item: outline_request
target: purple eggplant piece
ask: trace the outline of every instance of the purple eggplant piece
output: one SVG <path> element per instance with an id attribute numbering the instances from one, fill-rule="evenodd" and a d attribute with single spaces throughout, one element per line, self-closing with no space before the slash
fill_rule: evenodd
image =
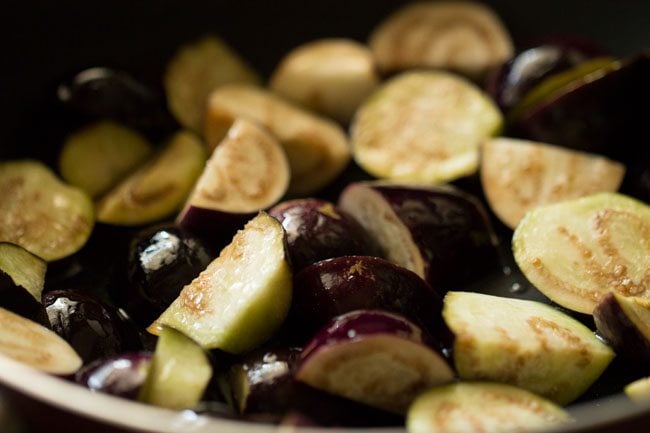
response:
<path id="1" fill-rule="evenodd" d="M 416 396 L 427 388 L 450 382 L 454 379 L 454 374 L 437 341 L 416 325 L 401 316 L 379 310 L 357 310 L 335 318 L 315 336 L 303 350 L 295 375 L 296 379 L 320 390 L 394 413 L 403 414 Z"/>
<path id="2" fill-rule="evenodd" d="M 446 290 L 459 288 L 486 275 L 499 267 L 495 236 L 486 212 L 480 202 L 472 196 L 447 187 L 423 187 L 392 185 L 376 183 L 356 183 L 348 186 L 341 196 L 339 205 L 358 220 L 376 240 L 380 246 L 382 255 L 389 260 L 415 272 L 443 294 Z"/>
<path id="3" fill-rule="evenodd" d="M 131 241 L 127 261 L 127 283 L 123 288 L 124 308 L 135 321 L 143 326 L 147 326 L 164 311 L 179 294 L 182 288 L 189 283 L 204 270 L 216 255 L 214 251 L 210 251 L 203 241 L 186 230 L 173 225 L 162 225 L 152 227 L 137 233 Z"/>
<path id="4" fill-rule="evenodd" d="M 136 352 L 119 355 L 105 359 L 99 359 L 88 364 L 81 369 L 76 373 L 74 378 L 76 382 L 94 391 L 102 392 L 113 395 L 133 400 L 136 400 L 140 389 L 146 378 L 150 361 L 153 353 L 147 352 Z"/>
<path id="5" fill-rule="evenodd" d="M 57 90 L 57 95 L 60 102 L 73 111 L 92 119 L 100 119 L 109 118 L 129 125 L 146 133 L 158 133 L 171 132 L 177 128 L 177 123 L 168 111 L 162 94 L 140 82 L 128 73 L 104 67 L 93 67 L 79 72 L 67 82 L 60 84 Z"/>
<path id="6" fill-rule="evenodd" d="M 561 38 L 546 41 L 537 46 L 528 48 L 520 52 L 513 58 L 489 75 L 485 86 L 486 90 L 502 110 L 507 113 L 518 104 L 529 90 L 546 78 L 575 66 L 601 54 L 601 50 L 586 41 L 573 38 Z"/>
<path id="7" fill-rule="evenodd" d="M 599 332 L 612 346 L 619 355 L 625 359 L 628 366 L 646 374 L 650 373 L 650 329 L 648 325 L 650 321 L 650 303 L 643 299 L 627 298 L 610 292 L 600 302 L 593 312 L 594 321 Z M 627 308 L 621 304 L 628 303 Z"/>
<path id="8" fill-rule="evenodd" d="M 439 293 L 415 273 L 378 257 L 362 256 L 345 256 L 315 263 L 305 268 L 294 277 L 294 289 L 292 307 L 289 317 L 290 326 L 310 335 L 334 317 L 357 309 L 381 309 L 401 314 L 426 328 L 430 332 L 437 335 L 444 325 L 441 317 L 442 301 Z"/>
<path id="9" fill-rule="evenodd" d="M 138 330 L 123 318 L 116 309 L 102 302 L 88 293 L 72 290 L 54 290 L 43 295 L 43 301 L 52 329 L 72 346 L 83 360 L 85 364 L 100 358 L 104 358 L 127 352 L 141 350 L 142 346 L 139 336 Z"/>
<path id="10" fill-rule="evenodd" d="M 577 150 L 600 154 L 621 162 L 628 167 L 622 190 L 643 200 L 650 201 L 650 144 L 650 133 L 647 127 L 647 102 L 650 98 L 650 54 L 646 53 L 625 61 L 620 68 L 608 72 L 599 77 L 585 82 L 579 86 L 570 86 L 563 92 L 525 113 L 516 124 L 512 126 L 511 134 L 536 141 L 556 144 Z"/>
<path id="11" fill-rule="evenodd" d="M 211 209 L 190 205 L 182 214 L 177 223 L 179 227 L 193 233 L 206 241 L 212 246 L 216 246 L 220 249 L 228 244 L 235 234 L 238 229 L 244 226 L 247 221 L 254 217 L 256 213 L 235 213 L 221 212 Z"/>
<path id="12" fill-rule="evenodd" d="M 318 199 L 309 198 L 288 201 L 278 204 L 269 210 L 269 214 L 281 222 L 287 235 L 288 248 L 293 269 L 295 273 L 308 265 L 324 259 L 349 255 L 371 255 L 375 250 L 363 229 L 353 218 L 330 202 Z"/>

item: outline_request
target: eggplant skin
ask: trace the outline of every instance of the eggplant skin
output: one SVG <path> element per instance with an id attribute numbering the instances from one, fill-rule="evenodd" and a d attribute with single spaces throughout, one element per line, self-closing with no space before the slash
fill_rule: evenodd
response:
<path id="1" fill-rule="evenodd" d="M 16 284 L 8 274 L 0 270 L 0 307 L 7 309 L 26 318 L 34 321 L 49 328 L 50 326 L 45 310 L 42 304 L 37 301 L 26 289 Z"/>

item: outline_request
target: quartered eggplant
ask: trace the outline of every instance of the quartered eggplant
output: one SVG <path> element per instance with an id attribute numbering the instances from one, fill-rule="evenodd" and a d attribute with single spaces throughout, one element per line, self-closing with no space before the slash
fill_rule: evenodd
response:
<path id="1" fill-rule="evenodd" d="M 151 363 L 152 353 L 148 352 L 135 352 L 122 354 L 107 358 L 98 359 L 86 365 L 75 373 L 74 380 L 81 385 L 86 387 L 92 391 L 101 392 L 133 400 L 136 399 L 145 380 Z"/>

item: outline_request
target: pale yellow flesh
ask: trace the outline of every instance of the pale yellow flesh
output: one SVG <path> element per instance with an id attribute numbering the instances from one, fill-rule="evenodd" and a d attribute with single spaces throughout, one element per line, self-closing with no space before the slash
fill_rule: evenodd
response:
<path id="1" fill-rule="evenodd" d="M 75 351 L 66 341 L 50 330 L 36 323 L 22 317 L 3 308 L 0 308 L 0 353 L 34 368 L 49 373 L 63 375 L 72 374 L 81 367 L 82 361 Z"/>
<path id="2" fill-rule="evenodd" d="M 378 89 L 358 110 L 351 128 L 351 144 L 355 160 L 364 170 L 377 177 L 391 180 L 431 184 L 442 183 L 475 173 L 478 167 L 479 146 L 482 141 L 498 133 L 502 126 L 503 119 L 499 110 L 479 88 L 459 76 L 439 71 L 406 72 L 394 78 Z"/>
<path id="3" fill-rule="evenodd" d="M 84 245 L 91 233 L 94 223 L 93 205 L 88 195 L 81 190 L 61 182 L 48 167 L 37 161 L 23 160 L 0 163 L 0 242 L 7 242 L 16 244 L 47 261 L 51 261 L 63 258 L 77 251 Z"/>
<path id="4" fill-rule="evenodd" d="M 481 149 L 481 180 L 484 192 L 493 211 L 505 224 L 514 229 L 526 212 L 538 206 L 586 196 L 601 192 L 613 192 L 618 190 L 625 173 L 625 167 L 621 164 L 599 156 L 562 148 L 542 143 L 506 138 L 498 138 L 483 142 Z"/>
<path id="5" fill-rule="evenodd" d="M 322 188 L 338 176 L 350 160 L 347 138 L 342 128 L 332 121 L 299 108 L 268 91 L 251 86 L 241 85 L 230 85 L 222 87 L 211 94 L 209 100 L 205 126 L 205 137 L 209 146 L 214 147 L 220 142 L 236 119 L 242 117 L 258 123 L 269 129 L 282 145 L 287 155 L 291 169 L 290 194 L 303 195 L 314 192 Z"/>
<path id="6" fill-rule="evenodd" d="M 59 158 L 59 165 L 62 177 L 69 183 L 82 189 L 93 198 L 107 191 L 133 170 L 146 160 L 152 153 L 152 146 L 145 138 L 134 130 L 110 121 L 101 121 L 85 127 L 67 137 Z"/>
<path id="7" fill-rule="evenodd" d="M 290 52 L 283 58 L 271 78 L 269 86 L 276 93 L 304 107 L 337 120 L 345 124 L 349 122 L 357 108 L 372 92 L 379 85 L 380 79 L 376 70 L 371 52 L 366 46 L 349 39 L 321 39 L 301 45 Z"/>
<path id="8" fill-rule="evenodd" d="M 164 80 L 164 84 L 170 110 L 182 126 L 198 133 L 202 133 L 207 100 L 210 93 L 217 88 L 228 83 L 244 83 L 257 84 L 261 81 L 255 71 L 243 61 L 241 57 L 220 38 L 213 36 L 208 36 L 181 47 L 168 64 Z"/>
<path id="9" fill-rule="evenodd" d="M 408 411 L 406 425 L 408 433 L 475 433 L 479 432 L 498 433 L 519 433 L 547 429 L 570 421 L 569 414 L 551 402 L 529 392 L 512 386 L 490 383 L 459 383 L 457 384 L 434 388 L 418 397 Z"/>
<path id="10" fill-rule="evenodd" d="M 203 349 L 188 337 L 171 328 L 163 328 L 157 342 L 156 348 L 144 383 L 139 395 L 139 400 L 146 403 L 177 410 L 193 408 L 199 403 L 212 376 L 212 368 L 209 360 Z"/>
<path id="11" fill-rule="evenodd" d="M 279 222 L 265 213 L 260 213 L 235 235 L 232 242 L 222 252 L 195 280 L 183 288 L 179 296 L 148 330 L 156 334 L 160 326 L 165 325 L 178 329 L 193 339 L 203 347 L 209 349 L 217 348 L 232 353 L 242 353 L 250 350 L 270 338 L 283 322 L 288 312 L 292 291 L 292 275 L 285 256 L 284 231 Z"/>
<path id="12" fill-rule="evenodd" d="M 633 323 L 638 331 L 650 342 L 650 298 L 634 297 L 628 297 L 617 293 L 613 293 L 617 302 L 627 318 Z"/>
<path id="13" fill-rule="evenodd" d="M 165 147 L 157 156 L 121 182 L 97 203 L 97 220 L 104 223 L 120 225 L 138 225 L 158 221 L 170 215 L 179 210 L 190 193 L 204 166 L 206 158 L 206 153 L 202 143 L 194 134 L 187 132 L 179 132 L 171 138 Z"/>
<path id="14" fill-rule="evenodd" d="M 471 76 L 480 76 L 488 70 L 501 64 L 513 56 L 514 47 L 509 35 L 497 15 L 488 6 L 475 2 L 428 1 L 415 3 L 401 8 L 378 26 L 371 36 L 369 44 L 380 68 L 390 71 L 427 67 L 455 70 Z"/>
<path id="15" fill-rule="evenodd" d="M 650 405 L 650 377 L 646 377 L 637 380 L 629 384 L 624 388 L 624 392 L 632 401 L 646 405 Z"/>
<path id="16" fill-rule="evenodd" d="M 282 197 L 288 188 L 290 173 L 288 162 L 283 149 L 276 139 L 268 131 L 245 119 L 238 119 L 230 129 L 227 135 L 215 149 L 188 200 L 188 205 L 219 211 L 239 213 L 252 213 L 270 207 Z"/>
<path id="17" fill-rule="evenodd" d="M 21 247 L 16 245 L 4 243 L 0 243 L 0 272 L 5 271 L 17 286 L 23 287 L 27 292 L 31 294 L 37 302 L 41 303 L 41 297 L 44 284 L 47 265 L 45 261 L 37 257 Z"/>
<path id="18" fill-rule="evenodd" d="M 650 297 L 650 207 L 634 199 L 615 193 L 601 193 L 582 198 L 537 208 L 526 215 L 519 224 L 513 236 L 513 251 L 517 264 L 532 284 L 559 305 L 575 311 L 590 314 L 602 298 L 608 293 L 613 292 L 628 296 Z"/>
<path id="19" fill-rule="evenodd" d="M 466 380 L 482 380 L 505 383 L 523 388 L 563 405 L 575 400 L 599 377 L 614 357 L 613 351 L 596 337 L 591 330 L 569 316 L 545 304 L 530 301 L 497 297 L 478 293 L 460 292 L 449 292 L 444 299 L 443 317 L 454 335 L 454 360 L 460 378 Z"/>

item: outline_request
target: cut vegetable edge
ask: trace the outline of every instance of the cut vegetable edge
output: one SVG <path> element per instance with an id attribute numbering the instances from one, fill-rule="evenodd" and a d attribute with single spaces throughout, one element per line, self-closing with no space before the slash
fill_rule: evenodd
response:
<path id="1" fill-rule="evenodd" d="M 513 43 L 505 27 L 495 12 L 486 5 L 475 2 L 430 1 L 407 5 L 385 19 L 371 34 L 369 44 L 381 69 L 391 71 L 422 67 L 446 68 L 458 71 L 473 77 L 481 77 L 487 70 L 499 65 L 512 57 L 514 50 Z"/>
<path id="2" fill-rule="evenodd" d="M 483 382 L 467 382 L 433 388 L 419 396 L 409 408 L 406 423 L 407 433 L 474 433 L 482 430 L 499 433 L 540 430 L 563 424 L 571 421 L 570 415 L 560 407 L 545 399 L 527 391 L 507 385 Z"/>
<path id="3" fill-rule="evenodd" d="M 212 376 L 212 368 L 207 355 L 200 346 L 182 333 L 172 328 L 163 327 L 157 342 L 156 348 L 149 366 L 147 376 L 139 394 L 138 399 L 143 402 L 172 409 L 190 409 L 196 406 L 201 399 L 206 388 Z"/>
<path id="4" fill-rule="evenodd" d="M 47 263 L 40 258 L 21 247 L 14 244 L 4 242 L 0 242 L 0 273 L 4 273 L 12 280 L 15 285 L 24 288 L 37 302 L 41 303 L 41 296 L 45 281 L 45 276 L 47 268 Z"/>
<path id="5" fill-rule="evenodd" d="M 480 143 L 485 139 L 498 134 L 502 128 L 503 118 L 498 108 L 478 87 L 461 77 L 450 73 L 439 71 L 417 71 L 404 73 L 393 78 L 383 85 L 364 102 L 356 113 L 351 126 L 351 146 L 354 159 L 365 170 L 376 177 L 413 183 L 442 183 L 473 174 L 478 168 Z"/>
<path id="6" fill-rule="evenodd" d="M 631 400 L 637 403 L 645 405 L 650 405 L 650 377 L 646 377 L 634 381 L 630 383 L 624 387 L 624 392 L 627 397 Z"/>
<path id="7" fill-rule="evenodd" d="M 639 201 L 617 193 L 599 193 L 585 197 L 536 208 L 525 215 L 514 232 L 512 244 L 516 263 L 531 283 L 554 302 L 573 311 L 590 314 L 604 295 L 614 291 L 628 296 L 633 295 L 643 296 L 649 290 L 647 277 L 643 276 L 649 267 L 650 247 L 650 207 Z"/>
<path id="8" fill-rule="evenodd" d="M 621 185 L 626 170 L 622 164 L 597 155 L 567 149 L 543 143 L 501 137 L 484 141 L 481 146 L 480 176 L 483 190 L 491 208 L 503 223 L 514 229 L 526 212 L 538 206 L 586 196 L 601 192 L 615 192 Z"/>
<path id="9" fill-rule="evenodd" d="M 72 374 L 82 366 L 82 360 L 75 351 L 66 341 L 50 330 L 36 323 L 22 317 L 3 308 L 0 308 L 0 353 L 8 357 L 21 362 L 34 368 L 49 373 L 63 375 Z"/>

